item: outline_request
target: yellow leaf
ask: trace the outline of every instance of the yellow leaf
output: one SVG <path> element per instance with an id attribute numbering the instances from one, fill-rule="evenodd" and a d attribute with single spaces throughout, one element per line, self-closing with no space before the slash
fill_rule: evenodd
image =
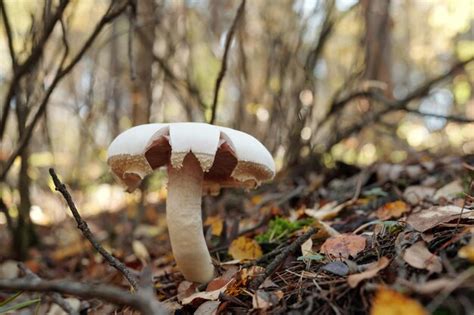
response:
<path id="1" fill-rule="evenodd" d="M 211 228 L 211 234 L 214 236 L 219 236 L 222 234 L 223 228 L 223 220 L 218 216 L 211 216 L 207 218 L 204 224 L 206 226 L 210 226 Z"/>
<path id="2" fill-rule="evenodd" d="M 251 202 L 253 205 L 257 205 L 261 203 L 263 200 L 263 199 L 262 195 L 256 195 L 251 198 Z"/>
<path id="3" fill-rule="evenodd" d="M 465 246 L 464 246 L 459 249 L 458 254 L 459 257 L 467 259 L 469 262 L 474 263 L 474 244 L 470 244 Z"/>
<path id="4" fill-rule="evenodd" d="M 415 315 L 427 315 L 428 313 L 419 302 L 393 290 L 386 288 L 380 288 L 377 292 L 375 296 L 373 304 L 371 308 L 370 315 L 402 315 L 406 314 Z"/>
<path id="5" fill-rule="evenodd" d="M 234 259 L 238 259 L 242 260 L 249 259 L 256 259 L 262 256 L 262 250 L 259 244 L 254 240 L 247 237 L 243 236 L 234 240 L 230 245 L 228 252 Z"/>

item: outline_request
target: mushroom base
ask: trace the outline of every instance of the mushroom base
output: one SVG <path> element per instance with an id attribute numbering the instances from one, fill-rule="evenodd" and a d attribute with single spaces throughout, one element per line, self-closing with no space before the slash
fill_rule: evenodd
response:
<path id="1" fill-rule="evenodd" d="M 186 279 L 193 282 L 206 283 L 213 279 L 214 275 L 214 267 L 204 238 L 201 211 L 202 188 L 203 182 L 203 172 L 199 163 L 195 156 L 190 152 L 184 159 L 182 167 L 178 169 L 168 166 L 168 193 L 166 210 L 168 227 L 172 249 L 178 267 L 181 271 Z"/>

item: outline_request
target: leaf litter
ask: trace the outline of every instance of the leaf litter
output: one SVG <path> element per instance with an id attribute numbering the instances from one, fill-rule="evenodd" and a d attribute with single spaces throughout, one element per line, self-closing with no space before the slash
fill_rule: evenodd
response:
<path id="1" fill-rule="evenodd" d="M 86 219 L 94 225 L 105 245 L 130 268 L 138 272 L 148 265 L 153 269 L 155 296 L 179 314 L 304 313 L 333 314 L 427 314 L 431 312 L 446 314 L 468 314 L 474 309 L 470 303 L 459 304 L 474 295 L 474 211 L 472 187 L 465 186 L 474 172 L 464 166 L 465 160 L 414 161 L 410 164 L 380 164 L 359 172 L 367 175 L 364 181 L 354 180 L 336 169 L 324 175 L 308 172 L 305 176 L 291 175 L 264 186 L 248 197 L 226 190 L 215 203 L 221 208 L 238 209 L 235 221 L 220 211 L 208 216 L 204 226 L 205 235 L 209 237 L 209 247 L 218 271 L 214 280 L 204 286 L 185 281 L 175 265 L 167 236 L 163 201 L 146 206 L 154 214 L 144 216 L 137 226 L 133 226 L 134 216 L 129 213 L 104 213 Z M 41 227 L 37 232 L 50 240 L 42 250 L 33 250 L 26 264 L 43 278 L 62 278 L 70 276 L 82 281 L 93 281 L 127 287 L 120 275 L 104 263 L 89 245 L 76 238 L 57 237 L 71 230 L 72 225 L 65 224 L 61 226 Z M 252 280 L 262 276 L 283 250 L 294 242 L 311 225 L 319 230 L 295 251 L 282 258 L 277 267 L 256 290 L 250 287 Z M 80 310 L 92 313 L 122 312 L 129 314 L 130 310 L 92 300 L 86 305 L 82 300 Z M 12 260 L 3 260 L 0 265 L 3 278 L 18 272 Z M 24 293 L 14 305 L 33 300 L 33 296 Z M 51 304 L 46 310 L 57 311 Z"/>

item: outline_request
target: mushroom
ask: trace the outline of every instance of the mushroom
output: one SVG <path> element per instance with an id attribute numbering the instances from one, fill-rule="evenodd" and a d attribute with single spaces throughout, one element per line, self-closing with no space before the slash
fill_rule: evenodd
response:
<path id="1" fill-rule="evenodd" d="M 108 148 L 108 163 L 114 176 L 127 187 L 129 193 L 137 188 L 144 177 L 160 167 L 167 166 L 168 172 L 168 194 L 166 208 L 168 227 L 172 249 L 177 265 L 187 280 L 202 283 L 212 280 L 214 276 L 214 267 L 204 238 L 201 214 L 201 199 L 203 193 L 217 194 L 221 187 L 235 187 L 254 188 L 264 181 L 273 178 L 275 171 L 275 165 L 272 156 L 258 140 L 248 134 L 228 128 L 201 123 L 180 123 L 160 124 L 156 123 L 137 126 L 129 129 L 117 136 Z"/>

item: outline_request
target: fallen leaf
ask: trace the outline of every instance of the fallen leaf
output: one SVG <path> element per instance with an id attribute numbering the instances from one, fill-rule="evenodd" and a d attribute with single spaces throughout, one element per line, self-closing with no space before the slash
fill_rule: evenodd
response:
<path id="1" fill-rule="evenodd" d="M 462 210 L 462 208 L 457 206 L 450 205 L 446 206 L 434 206 L 430 208 L 426 209 L 410 214 L 407 219 L 407 223 L 411 225 L 414 229 L 420 232 L 424 232 L 442 223 L 445 223 L 453 220 L 459 218 Z M 463 210 L 462 218 L 474 218 L 474 211 L 466 209 Z"/>
<path id="2" fill-rule="evenodd" d="M 381 287 L 376 293 L 370 312 L 371 315 L 401 315 L 405 314 L 416 315 L 428 315 L 428 313 L 419 302 L 406 296 L 402 294 L 387 288 Z"/>
<path id="3" fill-rule="evenodd" d="M 325 205 L 318 209 L 307 209 L 305 210 L 305 214 L 313 218 L 320 220 L 325 220 L 333 218 L 348 204 L 344 203 L 337 205 L 337 201 L 333 201 L 333 202 L 326 203 Z"/>
<path id="4" fill-rule="evenodd" d="M 358 253 L 365 249 L 366 243 L 366 239 L 361 236 L 353 234 L 342 234 L 337 236 L 329 238 L 325 241 L 321 247 L 321 251 L 325 254 L 330 256 L 337 257 L 349 258 L 349 256 L 355 257 Z"/>
<path id="5" fill-rule="evenodd" d="M 194 313 L 194 315 L 212 315 L 217 314 L 217 310 L 221 302 L 217 301 L 206 301 L 198 307 Z"/>
<path id="6" fill-rule="evenodd" d="M 229 247 L 228 253 L 235 259 L 245 260 L 248 259 L 257 259 L 263 255 L 262 250 L 259 244 L 254 240 L 245 236 L 241 236 L 233 241 L 232 242 Z"/>
<path id="7" fill-rule="evenodd" d="M 349 267 L 343 262 L 339 261 L 335 261 L 327 264 L 320 268 L 323 270 L 339 276 L 346 276 L 349 272 Z"/>
<path id="8" fill-rule="evenodd" d="M 223 219 L 222 219 L 218 216 L 209 216 L 211 217 L 207 217 L 206 221 L 204 222 L 204 226 L 210 226 L 212 236 L 219 236 L 222 234 L 223 228 Z"/>
<path id="9" fill-rule="evenodd" d="M 418 269 L 425 269 L 431 272 L 440 273 L 442 270 L 441 258 L 431 253 L 427 248 L 424 241 L 419 241 L 406 249 L 403 255 L 403 258 L 409 265 Z"/>
<path id="10" fill-rule="evenodd" d="M 434 199 L 437 200 L 441 198 L 444 198 L 448 200 L 451 200 L 455 198 L 464 191 L 461 180 L 456 180 L 451 182 L 437 190 L 434 196 Z"/>
<path id="11" fill-rule="evenodd" d="M 469 262 L 474 263 L 474 244 L 471 240 L 471 243 L 460 248 L 458 252 L 458 256 L 461 258 L 467 259 Z"/>
<path id="12" fill-rule="evenodd" d="M 411 282 L 404 279 L 400 279 L 397 281 L 405 287 L 411 290 L 415 293 L 426 295 L 434 294 L 442 291 L 454 286 L 455 288 L 459 285 L 456 279 L 442 278 L 437 279 L 421 283 Z"/>
<path id="13" fill-rule="evenodd" d="M 387 220 L 393 218 L 397 218 L 401 217 L 404 213 L 408 212 L 410 209 L 409 205 L 404 202 L 400 200 L 398 200 L 393 202 L 387 203 L 381 207 L 376 211 L 376 216 L 381 220 Z"/>
<path id="14" fill-rule="evenodd" d="M 12 279 L 17 278 L 19 274 L 18 261 L 10 260 L 5 260 L 0 266 L 0 279 Z"/>
<path id="15" fill-rule="evenodd" d="M 414 205 L 418 204 L 425 199 L 430 197 L 434 195 L 435 191 L 435 189 L 431 187 L 429 187 L 416 185 L 414 186 L 410 186 L 406 188 L 403 194 L 403 198 L 409 203 L 412 205 Z"/>
<path id="16" fill-rule="evenodd" d="M 258 309 L 265 310 L 277 304 L 282 299 L 284 294 L 281 290 L 275 291 L 271 291 L 257 290 L 253 296 L 252 303 L 252 305 L 254 309 Z"/>
<path id="17" fill-rule="evenodd" d="M 148 261 L 148 260 L 150 257 L 148 251 L 145 246 L 141 241 L 137 240 L 133 240 L 132 244 L 132 248 L 135 255 L 139 260 L 144 261 Z"/>
<path id="18" fill-rule="evenodd" d="M 51 255 L 52 259 L 56 261 L 60 261 L 67 258 L 74 256 L 76 256 L 88 250 L 92 246 L 88 240 L 83 240 L 74 243 L 67 246 L 56 249 Z"/>
<path id="19" fill-rule="evenodd" d="M 348 280 L 347 278 L 348 283 L 351 288 L 355 288 L 362 281 L 368 279 L 370 279 L 377 275 L 379 271 L 385 268 L 389 265 L 390 260 L 386 257 L 380 257 L 382 258 L 378 261 L 368 266 L 367 270 L 363 272 L 357 274 L 349 275 Z"/>
<path id="20" fill-rule="evenodd" d="M 313 252 L 312 251 L 313 242 L 311 238 L 308 239 L 308 240 L 304 242 L 301 246 L 301 251 L 303 255 L 304 256 L 309 255 Z"/>
<path id="21" fill-rule="evenodd" d="M 220 294 L 223 293 L 230 284 L 236 280 L 232 279 L 227 283 L 227 284 L 216 290 L 210 291 L 198 292 L 194 293 L 189 296 L 182 299 L 182 304 L 184 305 L 192 303 L 194 299 L 201 299 L 215 301 L 219 298 Z"/>

